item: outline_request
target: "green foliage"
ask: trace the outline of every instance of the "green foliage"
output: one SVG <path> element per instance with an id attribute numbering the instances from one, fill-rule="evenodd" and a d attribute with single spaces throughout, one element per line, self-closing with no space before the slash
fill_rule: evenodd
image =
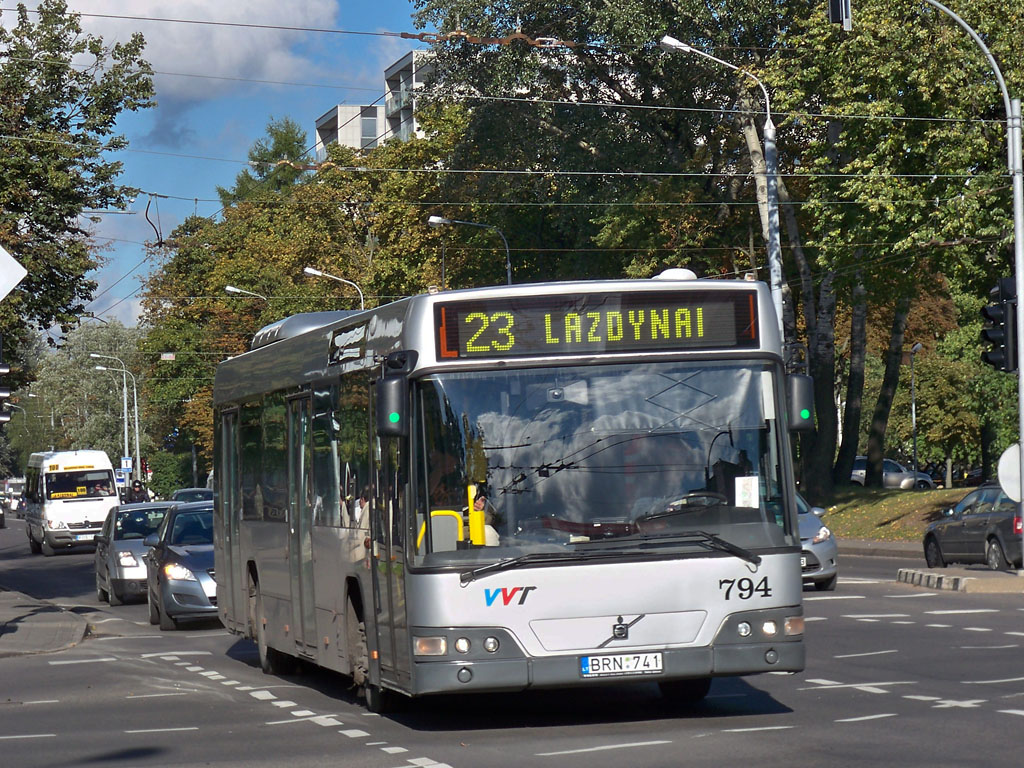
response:
<path id="1" fill-rule="evenodd" d="M 111 46 L 81 30 L 78 15 L 68 12 L 65 0 L 45 0 L 38 5 L 38 15 L 29 13 L 23 4 L 0 25 L 0 149 L 0 241 L 28 271 L 28 276 L 0 306 L 0 334 L 20 329 L 20 342 L 25 343 L 23 323 L 42 329 L 57 323 L 67 333 L 96 286 L 83 276 L 99 264 L 99 257 L 81 217 L 89 209 L 126 208 L 135 190 L 117 184 L 123 164 L 110 159 L 109 151 L 126 148 L 127 141 L 115 132 L 115 122 L 120 114 L 152 106 L 153 89 L 150 66 L 141 58 L 144 41 L 139 33 Z"/>
<path id="2" fill-rule="evenodd" d="M 304 157 L 307 153 L 306 134 L 299 124 L 287 117 L 278 120 L 271 117 L 267 127 L 267 136 L 258 140 L 249 151 L 248 158 L 254 172 L 245 169 L 236 176 L 234 188 L 228 189 L 218 186 L 216 190 L 224 207 L 263 196 L 279 193 L 298 182 L 305 172 Z"/>
<path id="3" fill-rule="evenodd" d="M 168 498 L 175 490 L 185 487 L 193 487 L 191 452 L 174 452 L 162 450 L 153 453 L 149 458 L 150 469 L 152 473 L 152 479 L 149 484 L 149 489 L 160 498 Z M 205 473 L 200 478 L 200 486 L 204 485 Z"/>

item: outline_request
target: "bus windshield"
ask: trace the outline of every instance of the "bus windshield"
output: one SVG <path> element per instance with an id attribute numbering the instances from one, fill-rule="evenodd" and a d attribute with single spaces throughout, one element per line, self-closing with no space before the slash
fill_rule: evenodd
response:
<path id="1" fill-rule="evenodd" d="M 540 552 L 654 553 L 707 551 L 705 533 L 747 549 L 797 545 L 784 509 L 783 446 L 778 417 L 780 369 L 768 362 L 700 360 L 436 374 L 417 382 L 418 426 L 417 507 L 413 522 L 413 562 L 423 565 L 447 565 L 494 560 Z M 473 509 L 483 513 L 484 533 L 470 547 L 469 518 Z"/>
<path id="2" fill-rule="evenodd" d="M 46 499 L 63 499 L 109 497 L 116 495 L 113 475 L 110 470 L 102 469 L 47 473 L 46 478 Z"/>

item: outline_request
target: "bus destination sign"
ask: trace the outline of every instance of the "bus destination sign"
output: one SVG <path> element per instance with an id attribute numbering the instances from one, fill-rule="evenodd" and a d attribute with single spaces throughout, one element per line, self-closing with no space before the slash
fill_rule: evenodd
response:
<path id="1" fill-rule="evenodd" d="M 439 359 L 492 358 L 679 350 L 746 349 L 758 347 L 757 298 L 753 290 L 653 293 L 578 294 L 569 296 L 518 297 L 446 302 L 435 305 L 435 326 Z"/>

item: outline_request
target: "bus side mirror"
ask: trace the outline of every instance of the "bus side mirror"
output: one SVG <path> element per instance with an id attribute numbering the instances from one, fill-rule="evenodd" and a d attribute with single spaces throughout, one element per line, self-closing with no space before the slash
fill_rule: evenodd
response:
<path id="1" fill-rule="evenodd" d="M 395 375 L 376 380 L 376 425 L 378 435 L 386 437 L 404 437 L 409 434 L 408 421 L 408 379 L 403 375 Z"/>
<path id="2" fill-rule="evenodd" d="M 787 397 L 789 424 L 790 431 L 799 432 L 814 430 L 814 402 L 813 377 L 803 374 L 790 374 L 787 378 Z"/>

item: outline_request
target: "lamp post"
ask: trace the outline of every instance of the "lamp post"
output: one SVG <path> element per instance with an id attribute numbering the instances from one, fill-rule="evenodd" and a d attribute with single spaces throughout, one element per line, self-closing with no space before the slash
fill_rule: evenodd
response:
<path id="1" fill-rule="evenodd" d="M 127 377 L 131 377 L 133 388 L 133 402 L 135 450 L 135 456 L 132 463 L 132 479 L 138 478 L 138 464 L 141 460 L 140 449 L 138 402 L 137 393 L 136 378 L 127 368 L 123 361 L 116 357 L 90 353 L 90 358 L 115 360 L 122 364 L 120 369 L 100 365 L 94 366 L 95 370 L 117 372 L 122 372 L 124 380 L 124 407 L 125 429 L 124 433 L 125 449 L 125 455 L 128 455 L 128 422 L 127 399 Z"/>
<path id="2" fill-rule="evenodd" d="M 507 239 L 502 231 L 494 225 L 484 224 L 470 221 L 449 219 L 441 216 L 432 215 L 427 220 L 428 225 L 435 228 L 454 224 L 458 224 L 477 227 L 494 231 L 501 237 L 504 245 L 506 258 L 505 262 L 508 286 L 512 284 L 510 251 Z"/>
<path id="3" fill-rule="evenodd" d="M 910 351 L 911 377 L 911 405 L 912 427 L 913 460 L 913 464 L 915 475 L 915 487 L 917 484 L 917 480 L 916 473 L 918 472 L 917 439 L 916 410 L 916 385 L 914 364 L 916 355 L 923 347 L 923 343 L 917 342 L 912 347 Z"/>
<path id="4" fill-rule="evenodd" d="M 768 228 L 768 252 L 771 292 L 777 316 L 780 341 L 784 341 L 783 305 L 782 298 L 782 263 L 779 224 L 778 203 L 778 175 L 775 125 L 772 120 L 769 94 L 763 83 L 749 71 L 686 44 L 672 37 L 665 35 L 659 42 L 660 47 L 666 50 L 690 53 L 703 57 L 750 78 L 758 85 L 764 95 L 766 116 L 763 128 Z"/>
<path id="5" fill-rule="evenodd" d="M 363 292 L 355 282 L 333 275 L 308 266 L 303 269 L 305 274 L 315 276 L 328 278 L 344 284 L 349 285 L 355 288 L 359 295 L 360 305 L 360 310 L 365 309 L 364 298 Z"/>
<path id="6" fill-rule="evenodd" d="M 246 295 L 261 299 L 264 301 L 268 301 L 267 297 L 257 293 L 236 287 L 232 285 L 225 285 L 225 291 L 230 294 Z"/>

